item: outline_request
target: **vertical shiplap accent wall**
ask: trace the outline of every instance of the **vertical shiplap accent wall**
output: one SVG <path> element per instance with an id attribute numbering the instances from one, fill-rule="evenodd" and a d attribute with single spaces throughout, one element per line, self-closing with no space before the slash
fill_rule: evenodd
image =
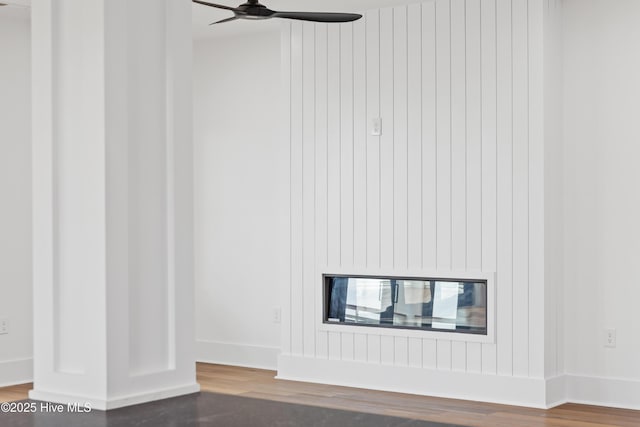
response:
<path id="1" fill-rule="evenodd" d="M 532 132 L 544 132 L 544 150 L 537 150 L 535 154 L 537 158 L 543 157 L 545 166 L 545 180 L 540 184 L 537 179 L 531 181 L 539 186 L 533 192 L 536 206 L 544 203 L 544 217 L 537 216 L 534 220 L 545 222 L 544 241 L 537 246 L 542 253 L 539 262 L 544 264 L 545 291 L 544 298 L 539 300 L 538 304 L 544 304 L 546 324 L 544 331 L 537 331 L 543 335 L 545 349 L 544 360 L 539 360 L 538 364 L 544 365 L 543 369 L 546 377 L 552 377 L 564 374 L 564 333 L 563 309 L 565 278 L 565 214 L 564 210 L 566 181 L 564 180 L 565 156 L 566 145 L 563 132 L 564 115 L 563 111 L 564 67 L 563 0 L 549 0 L 544 10 L 544 28 L 536 33 L 535 37 L 544 39 L 544 49 L 536 52 L 537 58 L 532 61 L 539 65 L 534 71 L 538 75 L 544 75 L 544 111 L 536 111 L 536 119 L 545 122 L 543 130 L 533 125 Z M 541 236 L 532 236 L 535 240 Z M 533 269 L 537 274 L 539 269 Z"/>
<path id="2" fill-rule="evenodd" d="M 420 4 L 369 11 L 360 22 L 336 25 L 293 22 L 284 26 L 283 38 L 285 82 L 289 101 L 287 137 L 290 150 L 290 282 L 283 288 L 291 290 L 283 330 L 284 355 L 521 377 L 542 377 L 544 322 L 543 289 L 540 257 L 544 224 L 538 220 L 543 208 L 536 193 L 542 185 L 541 50 L 542 0 L 436 0 Z M 365 329 L 360 333 L 327 331 L 318 328 L 321 311 L 321 274 L 328 271 L 363 272 L 393 271 L 400 275 L 410 272 L 437 272 L 443 276 L 457 272 L 496 273 L 497 299 L 497 327 L 495 344 L 383 335 Z M 383 135 L 371 136 L 371 119 L 383 118 Z"/>

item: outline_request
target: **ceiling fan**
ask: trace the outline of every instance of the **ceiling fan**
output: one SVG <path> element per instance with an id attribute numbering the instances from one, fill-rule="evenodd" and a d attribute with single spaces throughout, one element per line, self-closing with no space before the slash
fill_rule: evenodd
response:
<path id="1" fill-rule="evenodd" d="M 210 7 L 232 11 L 234 16 L 213 23 L 210 25 L 228 22 L 240 19 L 259 20 L 274 18 L 282 18 L 309 21 L 317 22 L 336 23 L 350 22 L 362 18 L 361 14 L 345 13 L 304 12 L 282 12 L 271 10 L 259 3 L 259 0 L 247 0 L 247 2 L 235 8 L 224 5 L 216 4 L 199 0 L 193 0 L 193 2 Z"/>

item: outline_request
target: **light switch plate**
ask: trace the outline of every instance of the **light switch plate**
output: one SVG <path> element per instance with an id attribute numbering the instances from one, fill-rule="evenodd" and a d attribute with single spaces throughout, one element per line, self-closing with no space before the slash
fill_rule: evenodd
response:
<path id="1" fill-rule="evenodd" d="M 372 119 L 372 127 L 371 134 L 374 136 L 378 136 L 382 135 L 382 118 L 376 118 Z"/>

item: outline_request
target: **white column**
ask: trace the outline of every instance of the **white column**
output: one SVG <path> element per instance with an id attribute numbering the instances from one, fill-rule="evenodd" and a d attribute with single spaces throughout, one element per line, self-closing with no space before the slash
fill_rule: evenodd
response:
<path id="1" fill-rule="evenodd" d="M 185 0 L 32 0 L 33 54 L 34 326 L 34 388 L 29 397 L 43 401 L 91 403 L 95 409 L 110 409 L 199 391 L 195 377 L 192 257 L 191 1 Z"/>

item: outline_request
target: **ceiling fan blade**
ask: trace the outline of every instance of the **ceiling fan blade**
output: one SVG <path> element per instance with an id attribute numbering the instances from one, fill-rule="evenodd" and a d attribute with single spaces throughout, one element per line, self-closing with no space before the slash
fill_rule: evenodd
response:
<path id="1" fill-rule="evenodd" d="M 224 23 L 236 20 L 239 19 L 235 16 L 233 17 L 224 19 L 214 22 L 208 25 L 212 25 Z"/>
<path id="2" fill-rule="evenodd" d="M 362 18 L 362 15 L 350 13 L 335 13 L 313 12 L 276 12 L 270 17 L 274 17 L 307 21 L 332 23 L 351 22 Z"/>
<path id="3" fill-rule="evenodd" d="M 221 9 L 229 10 L 233 11 L 236 9 L 235 8 L 224 5 L 221 5 L 207 2 L 199 0 L 193 0 L 193 2 L 203 5 Z"/>

